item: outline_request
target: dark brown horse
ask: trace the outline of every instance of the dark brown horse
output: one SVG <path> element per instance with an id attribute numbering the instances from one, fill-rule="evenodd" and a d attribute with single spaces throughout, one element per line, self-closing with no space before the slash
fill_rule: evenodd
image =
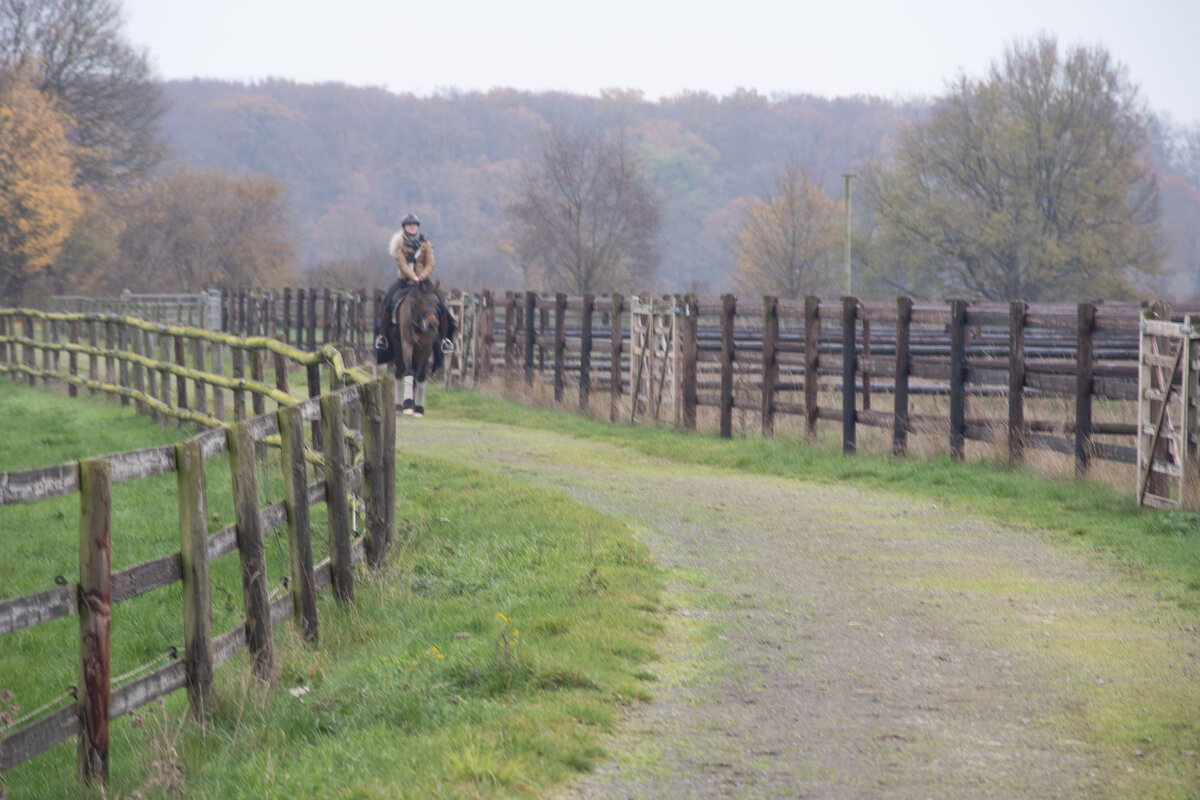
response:
<path id="1" fill-rule="evenodd" d="M 404 414 L 423 416 L 425 384 L 433 348 L 439 336 L 438 301 L 438 285 L 426 281 L 410 288 L 396 308 L 394 314 L 395 325 L 391 327 L 392 344 L 395 354 L 394 365 L 397 388 L 396 396 L 403 399 L 401 407 Z"/>

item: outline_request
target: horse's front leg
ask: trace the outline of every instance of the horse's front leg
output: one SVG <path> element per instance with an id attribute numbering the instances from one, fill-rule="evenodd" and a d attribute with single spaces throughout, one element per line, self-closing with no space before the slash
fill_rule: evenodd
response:
<path id="1" fill-rule="evenodd" d="M 412 367 L 412 346 L 401 346 L 401 360 L 397 362 L 397 385 L 396 390 L 397 396 L 402 398 L 401 410 L 403 414 L 410 415 L 414 413 L 414 371 Z M 400 375 L 403 371 L 403 382 L 402 387 Z"/>
<path id="2" fill-rule="evenodd" d="M 424 408 L 425 387 L 426 383 L 423 376 L 416 380 L 414 385 L 413 404 L 413 414 L 419 417 L 423 416 Z"/>

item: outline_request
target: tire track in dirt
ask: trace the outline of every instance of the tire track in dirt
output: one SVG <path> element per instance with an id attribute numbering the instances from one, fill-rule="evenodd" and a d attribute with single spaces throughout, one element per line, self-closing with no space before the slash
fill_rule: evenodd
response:
<path id="1" fill-rule="evenodd" d="M 654 702 L 632 710 L 613 746 L 615 757 L 561 793 L 563 798 L 872 797 L 907 798 L 1056 798 L 1138 796 L 1141 786 L 1180 786 L 1199 773 L 1195 753 L 1148 752 L 1095 735 L 1094 727 L 1113 709 L 1167 715 L 1162 703 L 1200 707 L 1194 632 L 1185 628 L 1172 604 L 1146 597 L 1132 577 L 1051 544 L 1045 536 L 947 512 L 927 502 L 848 487 L 708 470 L 546 432 L 429 419 L 398 425 L 398 445 L 442 454 L 569 493 L 577 500 L 630 521 L 669 573 L 668 596 L 672 608 Z"/>

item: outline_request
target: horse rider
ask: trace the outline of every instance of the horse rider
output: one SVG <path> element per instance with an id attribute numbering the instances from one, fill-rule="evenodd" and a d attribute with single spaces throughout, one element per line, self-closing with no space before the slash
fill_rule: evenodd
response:
<path id="1" fill-rule="evenodd" d="M 390 324 L 394 310 L 410 290 L 431 277 L 435 261 L 434 250 L 431 240 L 424 234 L 419 232 L 421 220 L 414 214 L 410 213 L 402 220 L 401 229 L 392 236 L 389 246 L 389 251 L 395 260 L 398 268 L 398 279 L 388 290 L 381 308 L 381 319 L 377 321 L 377 363 L 383 363 L 391 359 L 382 355 L 382 351 L 389 348 L 385 325 Z M 432 371 L 437 372 L 443 362 L 443 352 L 451 349 L 455 322 L 446 305 L 440 290 L 437 294 L 441 346 L 434 347 L 434 362 Z"/>

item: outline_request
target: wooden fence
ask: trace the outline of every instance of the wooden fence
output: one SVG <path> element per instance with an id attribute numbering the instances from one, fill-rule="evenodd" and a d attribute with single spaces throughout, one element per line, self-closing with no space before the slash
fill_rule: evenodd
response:
<path id="1" fill-rule="evenodd" d="M 551 386 L 556 401 L 588 409 L 598 393 L 607 392 L 610 420 L 652 420 L 692 429 L 706 410 L 723 436 L 732 436 L 735 418 L 772 438 L 781 417 L 794 416 L 812 439 L 823 424 L 840 427 L 843 451 L 856 452 L 861 427 L 888 431 L 894 454 L 906 454 L 913 433 L 939 435 L 952 458 L 963 459 L 967 441 L 993 442 L 1018 462 L 1033 448 L 1071 455 L 1078 474 L 1086 474 L 1096 459 L 1130 465 L 1136 461 L 1139 327 L 1144 318 L 1180 322 L 1200 308 L 1129 304 L 917 303 L 906 297 L 893 302 L 762 298 L 747 304 L 732 296 L 603 296 L 483 291 L 475 295 L 451 291 L 449 301 L 461 323 L 455 351 L 448 359 L 445 375 L 466 383 L 496 378 Z M 230 330 L 248 330 L 306 348 L 337 340 L 353 343 L 341 352 L 366 358 L 382 293 L 298 289 L 280 293 L 233 290 L 223 294 L 224 319 Z M 929 396 L 941 398 L 936 404 L 916 401 Z"/>
<path id="2" fill-rule="evenodd" d="M 813 438 L 821 421 L 840 425 L 844 451 L 854 453 L 861 425 L 889 429 L 895 454 L 906 453 L 910 433 L 940 430 L 953 457 L 961 459 L 966 440 L 1001 441 L 1014 461 L 1022 458 L 1026 448 L 1043 448 L 1073 455 L 1080 473 L 1096 458 L 1133 464 L 1135 454 L 1139 329 L 1144 318 L 1179 320 L 1198 309 L 1112 304 L 918 304 L 905 297 L 891 303 L 764 298 L 746 311 L 732 295 L 705 299 L 691 295 L 654 298 L 652 316 L 676 316 L 675 343 L 659 343 L 658 354 L 675 359 L 670 397 L 660 404 L 665 419 L 685 429 L 695 427 L 699 409 L 713 410 L 722 436 L 731 436 L 734 410 L 756 414 L 763 433 L 770 438 L 780 415 L 796 415 Z M 581 406 L 597 388 L 611 392 L 611 418 L 636 416 L 629 406 L 637 360 L 631 357 L 630 299 L 509 293 L 500 324 L 488 330 L 497 346 L 481 346 L 474 374 L 486 375 L 501 358 L 508 381 L 545 382 L 562 402 L 569 388 L 577 390 Z M 1030 401 L 1056 399 L 1073 414 L 1054 418 L 1029 414 Z M 1129 403 L 1127 419 L 1098 421 L 1092 411 L 1097 403 Z M 945 398 L 945 415 L 914 412 L 911 401 L 920 394 Z M 988 417 L 973 409 L 997 404 L 1004 404 L 1004 415 Z M 1052 404 L 1039 404 L 1043 416 Z"/>
<path id="3" fill-rule="evenodd" d="M 78 772 L 85 781 L 104 781 L 107 777 L 109 722 L 177 689 L 186 688 L 189 708 L 198 719 L 211 710 L 214 670 L 247 647 L 255 677 L 270 681 L 273 675 L 272 627 L 292 617 L 308 641 L 319 638 L 315 592 L 331 585 L 339 602 L 353 601 L 353 564 L 365 558 L 374 566 L 381 564 L 395 527 L 394 382 L 389 378 L 359 383 L 300 402 L 283 404 L 274 412 L 209 431 L 176 445 L 137 451 L 36 470 L 0 474 L 0 505 L 33 502 L 66 495 L 79 494 L 79 580 L 31 595 L 0 600 L 0 636 L 76 613 L 79 617 L 79 676 L 75 703 L 5 730 L 0 742 L 0 773 L 73 736 L 78 736 Z M 122 686 L 113 686 L 110 679 L 110 620 L 113 604 L 182 581 L 183 646 L 164 665 Z M 180 551 L 112 573 L 111 545 L 121 532 L 111 530 L 112 483 L 174 472 L 177 477 Z M 220 636 L 212 632 L 209 564 L 236 549 L 240 557 L 245 620 Z M 223 452 L 229 457 L 236 522 L 209 536 L 205 460 Z M 285 527 L 290 551 L 289 592 L 272 602 L 268 597 L 262 533 Z M 278 436 L 284 495 L 278 502 L 261 505 L 254 449 Z M 314 565 L 310 506 L 326 504 L 330 557 Z M 306 448 L 304 422 L 318 426 L 325 446 L 320 454 Z M 354 531 L 354 491 L 362 495 L 364 531 Z M 309 483 L 309 460 L 317 479 Z"/>
<path id="4" fill-rule="evenodd" d="M 65 383 L 72 397 L 85 389 L 93 395 L 103 393 L 152 416 L 213 425 L 242 420 L 294 402 L 291 372 L 303 369 L 306 397 L 320 396 L 323 387 L 339 388 L 347 383 L 367 380 L 368 373 L 355 368 L 357 359 L 354 349 L 340 350 L 328 343 L 311 353 L 264 336 L 244 338 L 216 331 L 167 325 L 108 314 L 58 313 L 21 309 L 0 309 L 0 373 L 35 384 Z"/>

